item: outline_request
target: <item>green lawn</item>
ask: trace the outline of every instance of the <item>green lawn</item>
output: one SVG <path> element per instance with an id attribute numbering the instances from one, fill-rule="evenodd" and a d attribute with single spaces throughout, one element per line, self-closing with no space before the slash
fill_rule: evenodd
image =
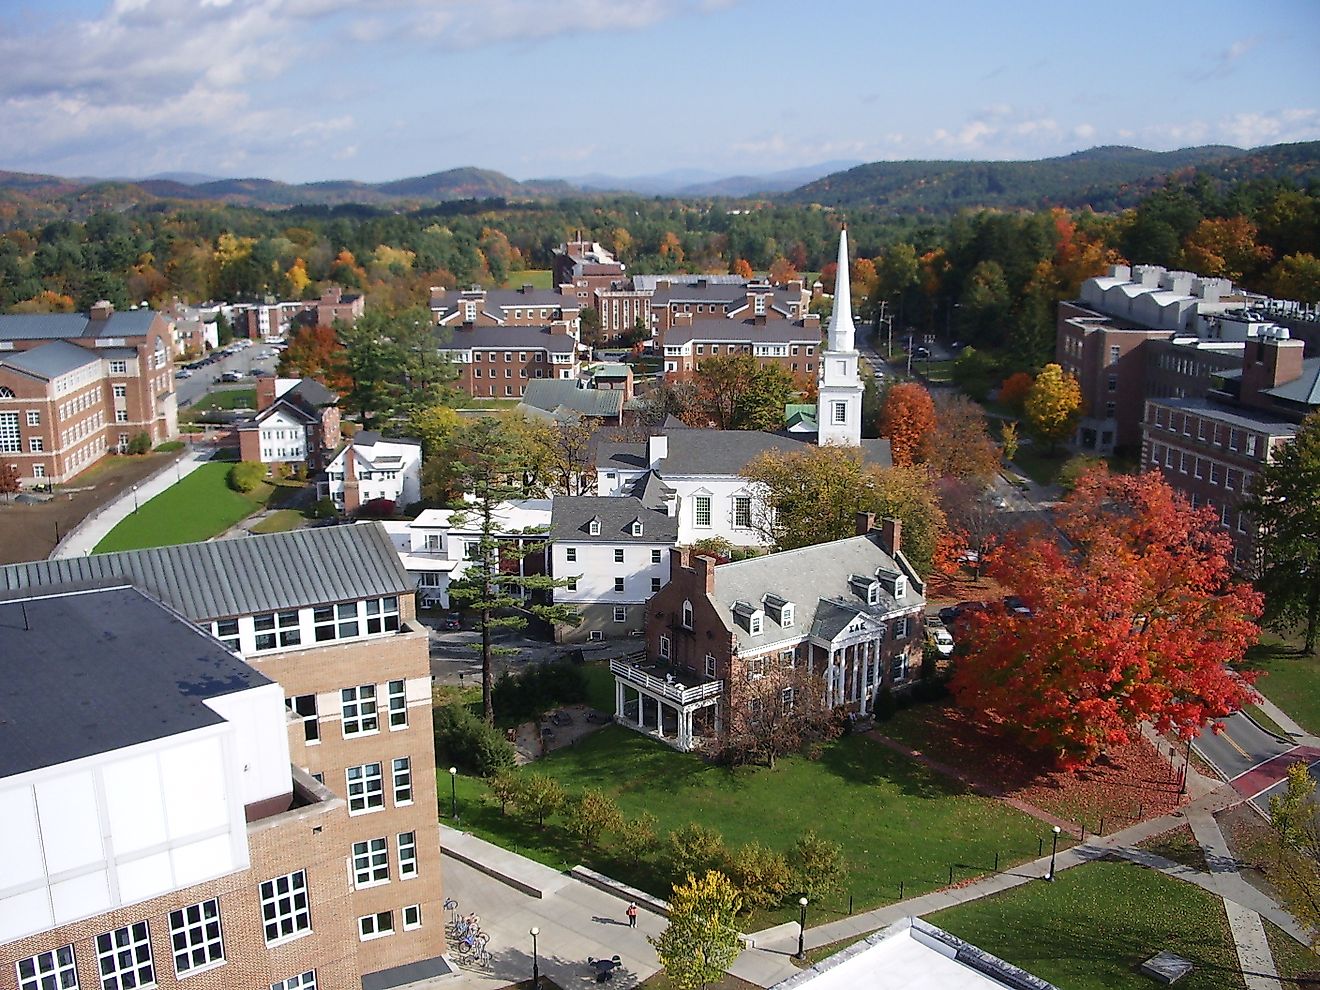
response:
<path id="1" fill-rule="evenodd" d="M 214 537 L 262 506 L 272 491 L 272 486 L 261 484 L 253 494 L 244 495 L 232 490 L 226 482 L 232 462 L 210 462 L 202 466 L 151 500 L 141 504 L 138 511 L 125 518 L 93 550 L 99 553 L 203 541 Z"/>
<path id="2" fill-rule="evenodd" d="M 521 270 L 510 273 L 502 287 L 508 289 L 517 289 L 526 284 L 531 284 L 534 288 L 548 290 L 553 288 L 553 270 Z"/>
<path id="3" fill-rule="evenodd" d="M 207 412 L 218 410 L 251 409 L 256 405 L 256 388 L 232 388 L 207 393 L 190 406 L 180 410 L 179 415 L 181 420 L 190 421 Z"/>
<path id="4" fill-rule="evenodd" d="M 608 662 L 593 662 L 583 666 L 583 672 L 587 681 L 588 693 L 587 702 L 595 709 L 610 714 L 614 713 L 616 700 L 614 678 L 609 669 Z"/>
<path id="5" fill-rule="evenodd" d="M 1146 990 L 1156 984 L 1138 972 L 1140 962 L 1166 948 L 1194 962 L 1194 972 L 1176 985 L 1182 990 L 1225 990 L 1244 987 L 1221 900 L 1195 886 L 1129 863 L 1097 862 L 1060 872 L 1055 883 L 1036 881 L 987 898 L 937 912 L 926 920 L 1066 990 Z"/>
<path id="6" fill-rule="evenodd" d="M 1068 453 L 1062 446 L 1058 447 L 1053 455 L 1046 454 L 1046 447 L 1029 444 L 1020 447 L 1013 459 L 1013 464 L 1033 481 L 1042 486 L 1049 486 L 1056 483 L 1060 471 L 1068 459 Z"/>
<path id="7" fill-rule="evenodd" d="M 857 911 L 898 900 L 900 880 L 906 897 L 947 885 L 950 864 L 955 864 L 955 879 L 991 871 L 998 851 L 1001 867 L 1037 856 L 1045 826 L 1001 803 L 979 796 L 861 736 L 847 737 L 827 745 L 818 761 L 797 757 L 780 760 L 775 769 L 717 767 L 620 727 L 610 726 L 534 764 L 534 769 L 557 778 L 571 794 L 595 786 L 614 796 L 626 816 L 648 811 L 657 817 L 661 834 L 694 821 L 719 830 L 731 847 L 754 840 L 785 851 L 808 825 L 843 846 Z M 654 893 L 667 896 L 670 880 L 657 857 L 635 865 L 612 860 L 608 853 L 585 851 L 554 822 L 543 830 L 515 815 L 502 816 L 480 779 L 459 778 L 461 827 L 559 869 L 581 862 Z M 847 893 L 816 908 L 821 922 L 837 916 L 847 908 Z M 447 797 L 449 782 L 440 782 Z"/>
<path id="8" fill-rule="evenodd" d="M 1247 656 L 1251 665 L 1264 671 L 1256 686 L 1272 701 L 1290 715 L 1310 733 L 1320 733 L 1320 659 L 1299 655 L 1301 637 L 1285 638 L 1267 630 L 1262 635 L 1260 642 L 1249 650 Z"/>
<path id="9" fill-rule="evenodd" d="M 251 527 L 252 532 L 262 534 L 283 532 L 297 528 L 307 519 L 301 511 L 293 509 L 278 509 Z"/>

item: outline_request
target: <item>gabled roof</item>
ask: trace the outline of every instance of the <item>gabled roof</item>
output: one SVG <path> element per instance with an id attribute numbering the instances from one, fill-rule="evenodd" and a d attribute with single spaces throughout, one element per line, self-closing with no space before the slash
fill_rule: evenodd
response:
<path id="1" fill-rule="evenodd" d="M 158 314 L 150 308 L 113 313 L 106 320 L 92 320 L 88 314 L 80 313 L 54 314 L 0 314 L 0 340 L 21 340 L 73 338 L 138 337 L 145 335 Z"/>
<path id="2" fill-rule="evenodd" d="M 525 326 L 475 326 L 470 329 L 456 329 L 443 335 L 436 346 L 440 351 L 483 349 L 495 350 L 544 349 L 552 353 L 572 353 L 577 347 L 575 340 L 567 334 L 551 334 L 549 327 Z"/>
<path id="3" fill-rule="evenodd" d="M 554 542 L 671 544 L 675 544 L 678 534 L 678 518 L 644 506 L 638 499 L 630 497 L 556 496 L 552 505 L 550 538 Z M 640 536 L 632 536 L 632 523 L 640 518 L 643 528 Z M 600 533 L 595 535 L 590 534 L 590 523 L 594 518 L 600 521 Z"/>
<path id="4" fill-rule="evenodd" d="M 759 324 L 751 320 L 735 320 L 724 318 L 694 319 L 691 326 L 676 326 L 664 332 L 664 345 L 669 346 L 692 342 L 716 342 L 802 344 L 814 346 L 820 343 L 821 335 L 818 328 L 808 329 L 800 322 L 778 319 Z"/>
<path id="5" fill-rule="evenodd" d="M 629 491 L 630 495 L 642 503 L 645 507 L 653 509 L 664 509 L 668 499 L 674 496 L 675 492 L 670 486 L 666 485 L 657 473 L 653 471 L 647 471 L 639 478 L 632 482 Z"/>
<path id="6" fill-rule="evenodd" d="M 81 367 L 99 362 L 102 356 L 95 351 L 61 340 L 55 340 L 24 351 L 10 352 L 0 352 L 0 363 L 48 381 Z"/>
<path id="7" fill-rule="evenodd" d="M 815 444 L 815 434 L 791 435 L 758 431 L 727 431 L 704 429 L 665 430 L 668 441 L 668 456 L 658 464 L 661 477 L 688 476 L 738 476 L 754 458 L 768 451 L 792 452 Z M 631 470 L 648 467 L 646 443 L 602 443 L 597 454 L 597 468 Z M 888 440 L 865 440 L 860 447 L 868 463 L 889 467 L 892 463 Z"/>
<path id="8" fill-rule="evenodd" d="M 872 606 L 852 586 L 851 579 L 857 575 L 873 575 L 879 570 L 899 571 L 911 578 L 916 578 L 882 549 L 876 533 L 718 565 L 712 600 L 727 625 L 733 631 L 741 648 L 755 649 L 801 633 L 804 627 L 828 642 L 860 614 L 876 617 L 924 606 L 924 598 L 915 579 L 908 582 L 903 596 L 897 600 L 881 583 L 878 603 Z M 746 601 L 759 609 L 768 593 L 796 605 L 793 630 L 781 629 L 773 613 L 766 615 L 760 635 L 751 635 L 744 626 L 734 621 L 735 604 Z"/>
<path id="9" fill-rule="evenodd" d="M 97 755 L 224 722 L 223 718 L 203 702 L 273 682 L 229 652 L 214 639 L 133 587 L 123 586 L 50 595 L 23 596 L 0 602 L 0 778 Z"/>
<path id="10" fill-rule="evenodd" d="M 244 538 L 0 566 L 0 591 L 42 588 L 109 579 L 123 579 L 196 621 L 381 596 L 407 594 L 415 590 L 385 530 L 376 522 L 358 525 L 307 529 Z"/>
<path id="11" fill-rule="evenodd" d="M 512 289 L 493 289 L 476 292 L 469 290 L 450 290 L 432 297 L 430 303 L 431 310 L 441 314 L 441 320 L 447 315 L 461 312 L 464 301 L 475 301 L 479 311 L 501 320 L 505 319 L 505 312 L 515 309 L 538 309 L 580 311 L 581 303 L 574 297 L 562 295 L 551 289 L 535 289 L 525 292 L 520 288 Z"/>
<path id="12" fill-rule="evenodd" d="M 556 379 L 535 379 L 528 382 L 520 403 L 540 410 L 557 413 L 564 412 L 593 417 L 617 417 L 621 414 L 623 403 L 623 392 L 619 390 L 582 389 L 576 381 Z"/>

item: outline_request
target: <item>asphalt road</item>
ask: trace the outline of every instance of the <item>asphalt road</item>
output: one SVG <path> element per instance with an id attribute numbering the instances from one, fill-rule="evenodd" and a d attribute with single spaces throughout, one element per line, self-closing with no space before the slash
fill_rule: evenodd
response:
<path id="1" fill-rule="evenodd" d="M 218 382 L 222 373 L 233 370 L 241 372 L 245 377 L 243 384 L 251 385 L 250 372 L 257 368 L 273 371 L 279 356 L 268 358 L 257 358 L 258 354 L 267 348 L 261 345 L 254 344 L 222 359 L 213 364 L 198 368 L 190 378 L 175 380 L 177 402 L 180 409 L 196 401 Z"/>
<path id="2" fill-rule="evenodd" d="M 1241 712 L 1221 721 L 1222 728 L 1218 733 L 1209 727 L 1196 738 L 1195 746 L 1199 754 L 1223 773 L 1238 793 L 1264 810 L 1268 810 L 1269 798 L 1284 791 L 1287 768 L 1298 761 L 1307 763 L 1314 778 L 1320 768 L 1320 748 L 1300 745 L 1267 732 Z"/>

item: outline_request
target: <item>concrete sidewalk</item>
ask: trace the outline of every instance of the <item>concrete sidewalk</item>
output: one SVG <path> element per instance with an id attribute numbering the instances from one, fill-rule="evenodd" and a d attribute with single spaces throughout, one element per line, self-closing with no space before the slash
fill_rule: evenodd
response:
<path id="1" fill-rule="evenodd" d="M 213 451 L 209 449 L 198 450 L 194 449 L 102 507 L 69 532 L 50 555 L 50 560 L 83 556 L 90 553 L 115 526 L 147 501 L 176 484 L 210 459 Z"/>

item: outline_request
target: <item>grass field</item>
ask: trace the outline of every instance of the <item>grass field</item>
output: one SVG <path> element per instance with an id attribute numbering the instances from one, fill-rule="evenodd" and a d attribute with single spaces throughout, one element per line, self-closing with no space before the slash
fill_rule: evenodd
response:
<path id="1" fill-rule="evenodd" d="M 99 553 L 202 541 L 217 535 L 262 506 L 270 496 L 274 486 L 263 484 L 250 495 L 239 494 L 227 485 L 228 472 L 233 465 L 229 462 L 211 462 L 205 464 L 159 495 L 140 505 L 139 510 L 123 520 L 97 545 L 94 552 Z"/>
<path id="2" fill-rule="evenodd" d="M 553 270 L 529 270 L 511 272 L 502 287 L 516 289 L 525 284 L 531 284 L 534 288 L 548 290 L 553 288 Z"/>
<path id="3" fill-rule="evenodd" d="M 1265 672 L 1256 683 L 1261 692 L 1290 715 L 1310 733 L 1320 733 L 1320 659 L 1299 655 L 1301 637 L 1285 638 L 1267 630 L 1262 635 L 1260 642 L 1248 651 L 1248 659 L 1251 665 Z"/>
<path id="4" fill-rule="evenodd" d="M 1128 863 L 1097 862 L 1060 872 L 1055 883 L 1033 882 L 1006 892 L 929 915 L 928 921 L 1066 990 L 1144 990 L 1156 984 L 1138 972 L 1139 963 L 1165 948 L 1193 961 L 1195 970 L 1177 984 L 1180 990 L 1226 990 L 1244 987 L 1221 900 L 1195 886 Z"/>
<path id="5" fill-rule="evenodd" d="M 283 532 L 298 528 L 306 518 L 302 512 L 294 509 L 278 509 L 251 527 L 251 532 L 263 534 Z"/>
<path id="6" fill-rule="evenodd" d="M 181 421 L 190 421 L 207 412 L 217 410 L 252 409 L 256 404 L 256 388 L 235 388 L 215 391 L 205 394 L 191 405 L 179 411 Z"/>
<path id="7" fill-rule="evenodd" d="M 655 815 L 661 835 L 693 821 L 717 829 L 731 847 L 754 840 L 785 851 L 808 826 L 841 845 L 850 870 L 849 891 L 816 909 L 822 922 L 846 911 L 848 892 L 859 910 L 898 900 L 900 880 L 906 896 L 948 885 L 951 863 L 957 880 L 990 871 L 999 852 L 1001 866 L 1037 856 L 1045 826 L 1003 804 L 976 795 L 861 736 L 847 737 L 827 745 L 818 761 L 795 756 L 779 761 L 775 769 L 753 768 L 728 769 L 676 751 L 621 727 L 610 726 L 535 763 L 533 769 L 558 779 L 571 795 L 592 786 L 612 795 L 627 817 L 646 810 Z M 502 815 L 480 780 L 459 777 L 460 827 L 559 869 L 583 862 L 655 894 L 667 895 L 671 879 L 660 862 L 625 863 L 612 860 L 607 852 L 583 850 L 558 824 L 541 829 L 520 817 Z"/>
<path id="8" fill-rule="evenodd" d="M 1053 455 L 1047 454 L 1044 446 L 1033 445 L 1021 446 L 1013 459 L 1013 464 L 1033 481 L 1042 486 L 1049 486 L 1055 484 L 1061 470 L 1068 458 L 1067 451 L 1062 447 L 1057 448 Z"/>

